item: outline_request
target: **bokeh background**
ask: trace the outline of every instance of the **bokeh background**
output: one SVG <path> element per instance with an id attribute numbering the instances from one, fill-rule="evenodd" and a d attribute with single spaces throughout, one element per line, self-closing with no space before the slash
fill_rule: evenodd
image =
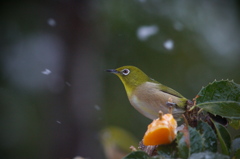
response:
<path id="1" fill-rule="evenodd" d="M 201 88 L 216 79 L 234 79 L 235 83 L 240 83 L 240 3 L 236 0 L 224 1 L 208 0 L 196 1 L 186 0 L 180 1 L 158 0 L 54 0 L 45 1 L 33 0 L 31 1 L 13 1 L 1 2 L 0 9 L 0 135 L 1 158 L 54 158 L 63 159 L 78 156 L 94 159 L 101 159 L 105 157 L 99 138 L 99 131 L 104 128 L 113 125 L 121 127 L 135 135 L 140 141 L 148 125 L 151 121 L 140 114 L 130 106 L 123 86 L 118 78 L 103 71 L 109 68 L 114 68 L 125 65 L 134 65 L 140 68 L 150 76 L 160 82 L 175 89 L 189 99 L 193 99 Z"/>

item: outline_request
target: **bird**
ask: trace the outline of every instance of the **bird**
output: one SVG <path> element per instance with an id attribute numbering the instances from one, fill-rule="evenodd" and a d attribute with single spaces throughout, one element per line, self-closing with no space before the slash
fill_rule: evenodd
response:
<path id="1" fill-rule="evenodd" d="M 159 114 L 159 111 L 161 111 L 165 114 L 171 112 L 176 120 L 185 112 L 188 100 L 188 99 L 173 89 L 166 86 L 162 84 L 151 78 L 138 68 L 134 66 L 123 66 L 116 69 L 107 69 L 106 71 L 114 74 L 118 76 L 122 82 L 124 86 L 129 100 L 131 105 L 138 111 L 143 115 L 148 118 L 153 120 L 158 118 Z"/>

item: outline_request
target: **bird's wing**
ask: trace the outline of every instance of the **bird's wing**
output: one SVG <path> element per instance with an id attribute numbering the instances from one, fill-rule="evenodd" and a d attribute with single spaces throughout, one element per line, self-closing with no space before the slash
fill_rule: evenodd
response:
<path id="1" fill-rule="evenodd" d="M 160 91 L 167 93 L 180 98 L 184 98 L 181 94 L 174 90 L 164 85 L 160 84 L 159 85 L 158 87 Z"/>

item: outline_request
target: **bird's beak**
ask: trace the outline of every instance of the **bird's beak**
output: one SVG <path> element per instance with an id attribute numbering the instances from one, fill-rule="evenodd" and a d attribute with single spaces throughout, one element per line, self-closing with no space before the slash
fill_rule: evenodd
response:
<path id="1" fill-rule="evenodd" d="M 106 72 L 114 73 L 115 74 L 119 73 L 117 70 L 113 69 L 107 69 Z"/>

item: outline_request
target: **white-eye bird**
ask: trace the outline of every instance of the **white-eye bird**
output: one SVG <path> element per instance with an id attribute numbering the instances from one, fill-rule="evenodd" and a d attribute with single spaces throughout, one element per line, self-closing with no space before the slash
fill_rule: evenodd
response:
<path id="1" fill-rule="evenodd" d="M 169 106 L 172 107 L 172 113 L 175 118 L 179 117 L 183 113 L 185 112 L 185 108 L 187 104 L 188 100 L 176 91 L 160 83 L 149 77 L 142 71 L 138 68 L 134 66 L 125 66 L 115 69 L 109 69 L 105 71 L 113 73 L 119 77 L 123 84 L 127 93 L 128 98 L 132 106 L 142 114 L 148 118 L 153 119 L 157 119 L 160 109 L 164 114 L 169 113 Z"/>

